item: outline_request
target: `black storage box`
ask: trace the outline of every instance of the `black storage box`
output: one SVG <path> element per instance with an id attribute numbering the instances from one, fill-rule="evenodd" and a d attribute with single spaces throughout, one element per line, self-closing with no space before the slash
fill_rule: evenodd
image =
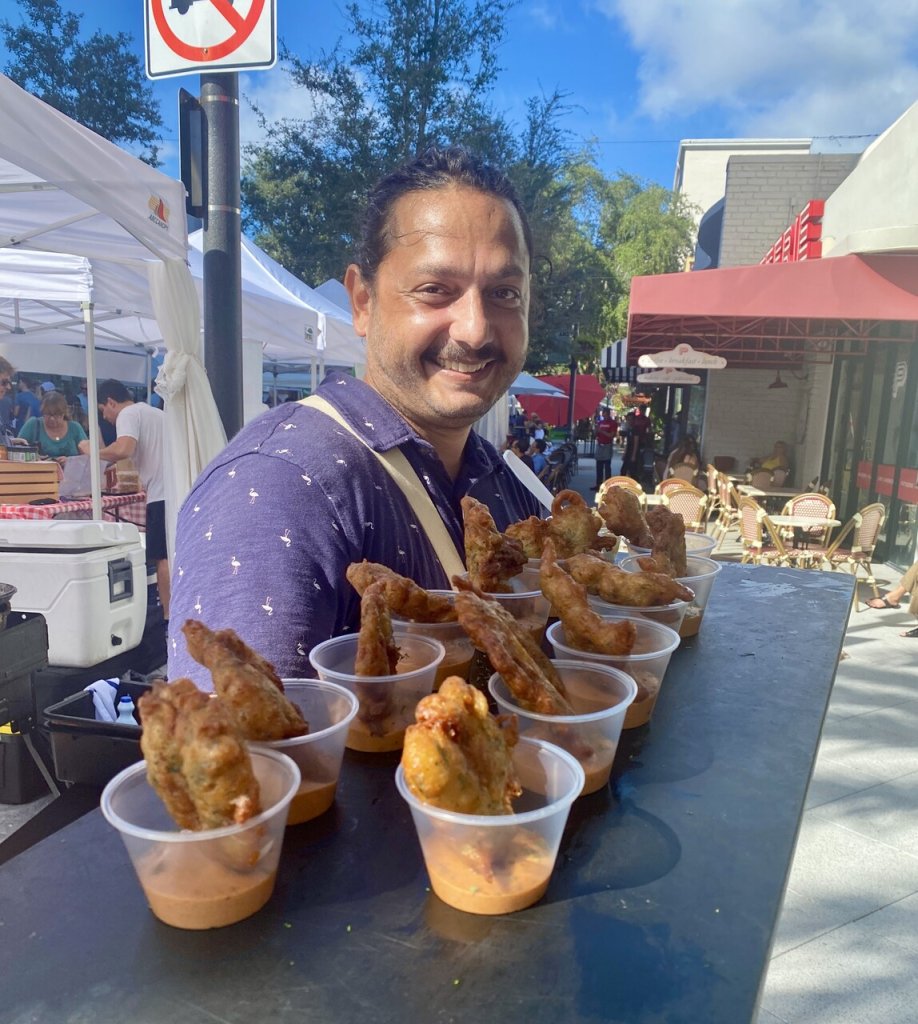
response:
<path id="1" fill-rule="evenodd" d="M 49 793 L 49 789 L 21 735 L 17 733 L 0 732 L 0 803 L 9 804 L 29 803 Z"/>
<path id="2" fill-rule="evenodd" d="M 45 618 L 39 613 L 10 611 L 0 632 L 0 723 L 27 721 L 34 714 L 32 683 L 32 672 L 46 666 L 48 661 L 48 633 Z"/>
<path id="3" fill-rule="evenodd" d="M 140 747 L 141 727 L 96 720 L 92 692 L 79 692 L 47 708 L 43 716 L 49 733 L 56 777 L 62 782 L 81 783 L 101 787 L 124 768 L 142 759 Z M 121 681 L 116 698 L 129 694 L 136 704 L 140 697 L 152 687 L 146 682 Z"/>

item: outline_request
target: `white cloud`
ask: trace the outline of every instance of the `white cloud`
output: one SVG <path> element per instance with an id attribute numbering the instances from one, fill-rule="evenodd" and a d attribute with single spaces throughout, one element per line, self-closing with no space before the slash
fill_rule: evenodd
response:
<path id="1" fill-rule="evenodd" d="M 253 108 L 254 103 L 270 124 L 285 118 L 307 120 L 312 115 L 314 108 L 312 95 L 306 90 L 293 84 L 288 74 L 278 65 L 268 71 L 242 74 L 239 82 L 240 104 L 240 141 L 242 146 L 251 143 L 264 143 L 267 134 L 260 126 Z"/>
<path id="2" fill-rule="evenodd" d="M 867 4 L 859 0 L 650 0 L 597 0 L 596 9 L 623 26 L 632 46 L 639 55 L 640 112 L 657 120 L 709 110 L 720 110 L 735 133 L 756 136 L 812 136 L 878 132 L 890 124 L 918 97 L 918 67 L 914 58 L 918 36 L 918 6 L 911 0 L 904 4 Z"/>

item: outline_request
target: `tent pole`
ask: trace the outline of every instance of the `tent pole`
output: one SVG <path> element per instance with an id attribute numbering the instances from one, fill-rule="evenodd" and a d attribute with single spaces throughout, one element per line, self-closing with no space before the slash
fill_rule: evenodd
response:
<path id="1" fill-rule="evenodd" d="M 98 411 L 94 339 L 93 302 L 81 302 L 83 315 L 86 343 L 87 395 L 90 450 L 90 474 L 93 520 L 102 520 L 101 489 L 101 478 L 99 454 L 100 448 L 100 434 L 98 422 Z"/>

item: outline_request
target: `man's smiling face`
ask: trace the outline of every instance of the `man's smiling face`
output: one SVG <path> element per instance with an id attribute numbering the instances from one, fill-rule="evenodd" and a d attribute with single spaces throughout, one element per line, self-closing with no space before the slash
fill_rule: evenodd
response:
<path id="1" fill-rule="evenodd" d="M 422 434 L 453 428 L 465 430 L 483 415 L 506 390 L 523 366 L 528 343 L 529 258 L 520 219 L 510 202 L 465 186 L 450 186 L 439 190 L 407 193 L 394 203 L 387 226 L 391 245 L 369 287 L 353 267 L 348 276 L 358 333 L 367 337 L 367 381 Z"/>

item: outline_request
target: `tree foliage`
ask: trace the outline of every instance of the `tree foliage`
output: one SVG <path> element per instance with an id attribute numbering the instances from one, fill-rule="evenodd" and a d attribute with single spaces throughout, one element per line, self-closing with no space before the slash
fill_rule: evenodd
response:
<path id="1" fill-rule="evenodd" d="M 528 99 L 524 126 L 515 131 L 488 103 L 499 73 L 497 53 L 512 0 L 385 0 L 372 17 L 361 13 L 367 6 L 352 3 L 346 8 L 353 45 L 309 61 L 288 53 L 284 55 L 295 86 L 303 90 L 308 115 L 270 125 L 267 144 L 249 151 L 243 182 L 246 229 L 256 234 L 258 242 L 292 272 L 313 283 L 342 275 L 352 255 L 363 197 L 380 174 L 432 144 L 460 143 L 507 170 L 529 214 L 534 242 L 529 371 L 568 367 L 572 358 L 585 369 L 595 369 L 600 349 L 623 335 L 631 276 L 680 269 L 690 251 L 693 223 L 682 198 L 623 173 L 611 180 L 597 168 L 592 151 L 578 151 L 564 124 L 572 109 L 561 91 Z"/>
<path id="2" fill-rule="evenodd" d="M 162 121 L 158 102 L 145 78 L 142 63 L 133 51 L 133 38 L 126 33 L 108 34 L 97 31 L 87 39 L 80 39 L 81 15 L 62 11 L 59 0 L 18 0 L 23 22 L 17 26 L 6 20 L 0 21 L 0 27 L 7 49 L 14 57 L 3 70 L 15 82 L 50 105 L 111 141 L 142 149 L 141 158 L 157 167 Z"/>

